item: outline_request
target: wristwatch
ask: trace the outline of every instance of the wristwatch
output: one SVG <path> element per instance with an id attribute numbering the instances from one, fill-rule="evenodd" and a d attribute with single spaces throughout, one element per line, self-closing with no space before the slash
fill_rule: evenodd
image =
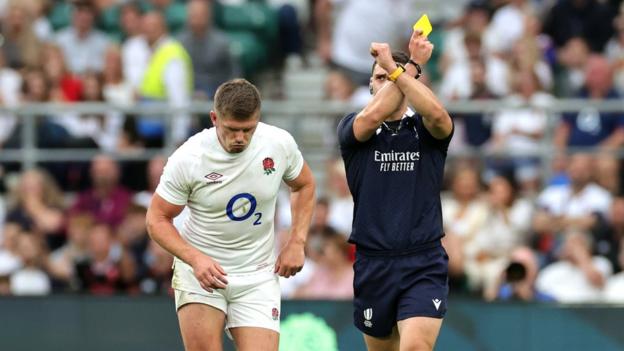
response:
<path id="1" fill-rule="evenodd" d="M 402 73 L 405 72 L 405 67 L 402 65 L 397 63 L 397 67 L 393 72 L 388 75 L 388 80 L 395 82 Z"/>
<path id="2" fill-rule="evenodd" d="M 417 79 L 422 75 L 422 71 L 421 66 L 417 63 L 415 62 L 410 58 L 408 62 L 408 64 L 410 64 L 414 65 L 417 70 L 417 74 L 415 75 L 415 79 Z"/>

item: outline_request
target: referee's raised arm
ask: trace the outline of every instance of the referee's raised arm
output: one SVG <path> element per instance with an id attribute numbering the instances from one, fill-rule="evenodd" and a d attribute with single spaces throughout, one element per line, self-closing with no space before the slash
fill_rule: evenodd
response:
<path id="1" fill-rule="evenodd" d="M 439 139 L 445 139 L 451 134 L 453 127 L 453 123 L 448 113 L 442 104 L 431 90 L 425 85 L 409 74 L 399 74 L 395 79 L 395 84 L 405 96 L 410 104 L 423 118 L 423 123 L 425 127 L 434 138 Z M 419 31 L 415 31 L 412 35 L 409 42 L 410 60 L 405 68 L 414 67 L 418 64 L 419 57 L 425 57 L 429 58 L 433 49 L 433 44 L 428 41 L 426 37 L 422 36 Z"/>

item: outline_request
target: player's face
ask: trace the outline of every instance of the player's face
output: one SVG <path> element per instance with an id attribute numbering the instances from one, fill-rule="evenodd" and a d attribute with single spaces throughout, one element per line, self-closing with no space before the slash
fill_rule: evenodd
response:
<path id="1" fill-rule="evenodd" d="M 231 118 L 223 117 L 212 111 L 211 114 L 211 118 L 216 130 L 220 143 L 227 152 L 232 153 L 239 153 L 245 150 L 249 144 L 258 124 L 260 115 L 259 111 L 255 112 L 251 118 L 242 121 Z"/>
<path id="2" fill-rule="evenodd" d="M 382 68 L 377 64 L 374 69 L 371 77 L 370 82 L 372 89 L 372 93 L 374 96 L 385 83 L 387 80 L 388 76 L 388 72 Z"/>

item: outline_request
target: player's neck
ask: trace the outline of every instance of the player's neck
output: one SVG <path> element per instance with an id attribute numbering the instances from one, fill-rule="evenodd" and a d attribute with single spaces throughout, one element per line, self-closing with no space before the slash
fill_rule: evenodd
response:
<path id="1" fill-rule="evenodd" d="M 385 121 L 388 121 L 386 122 L 401 120 L 402 118 L 405 114 L 407 110 L 407 106 L 405 105 L 403 105 L 392 113 Z"/>

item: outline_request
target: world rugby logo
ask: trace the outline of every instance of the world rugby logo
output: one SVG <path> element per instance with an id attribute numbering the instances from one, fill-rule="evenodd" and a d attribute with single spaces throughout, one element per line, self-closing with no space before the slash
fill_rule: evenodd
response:
<path id="1" fill-rule="evenodd" d="M 363 313 L 365 319 L 364 324 L 365 326 L 370 328 L 373 324 L 371 321 L 371 320 L 373 316 L 373 312 L 372 308 L 367 308 L 369 309 L 365 309 Z"/>

